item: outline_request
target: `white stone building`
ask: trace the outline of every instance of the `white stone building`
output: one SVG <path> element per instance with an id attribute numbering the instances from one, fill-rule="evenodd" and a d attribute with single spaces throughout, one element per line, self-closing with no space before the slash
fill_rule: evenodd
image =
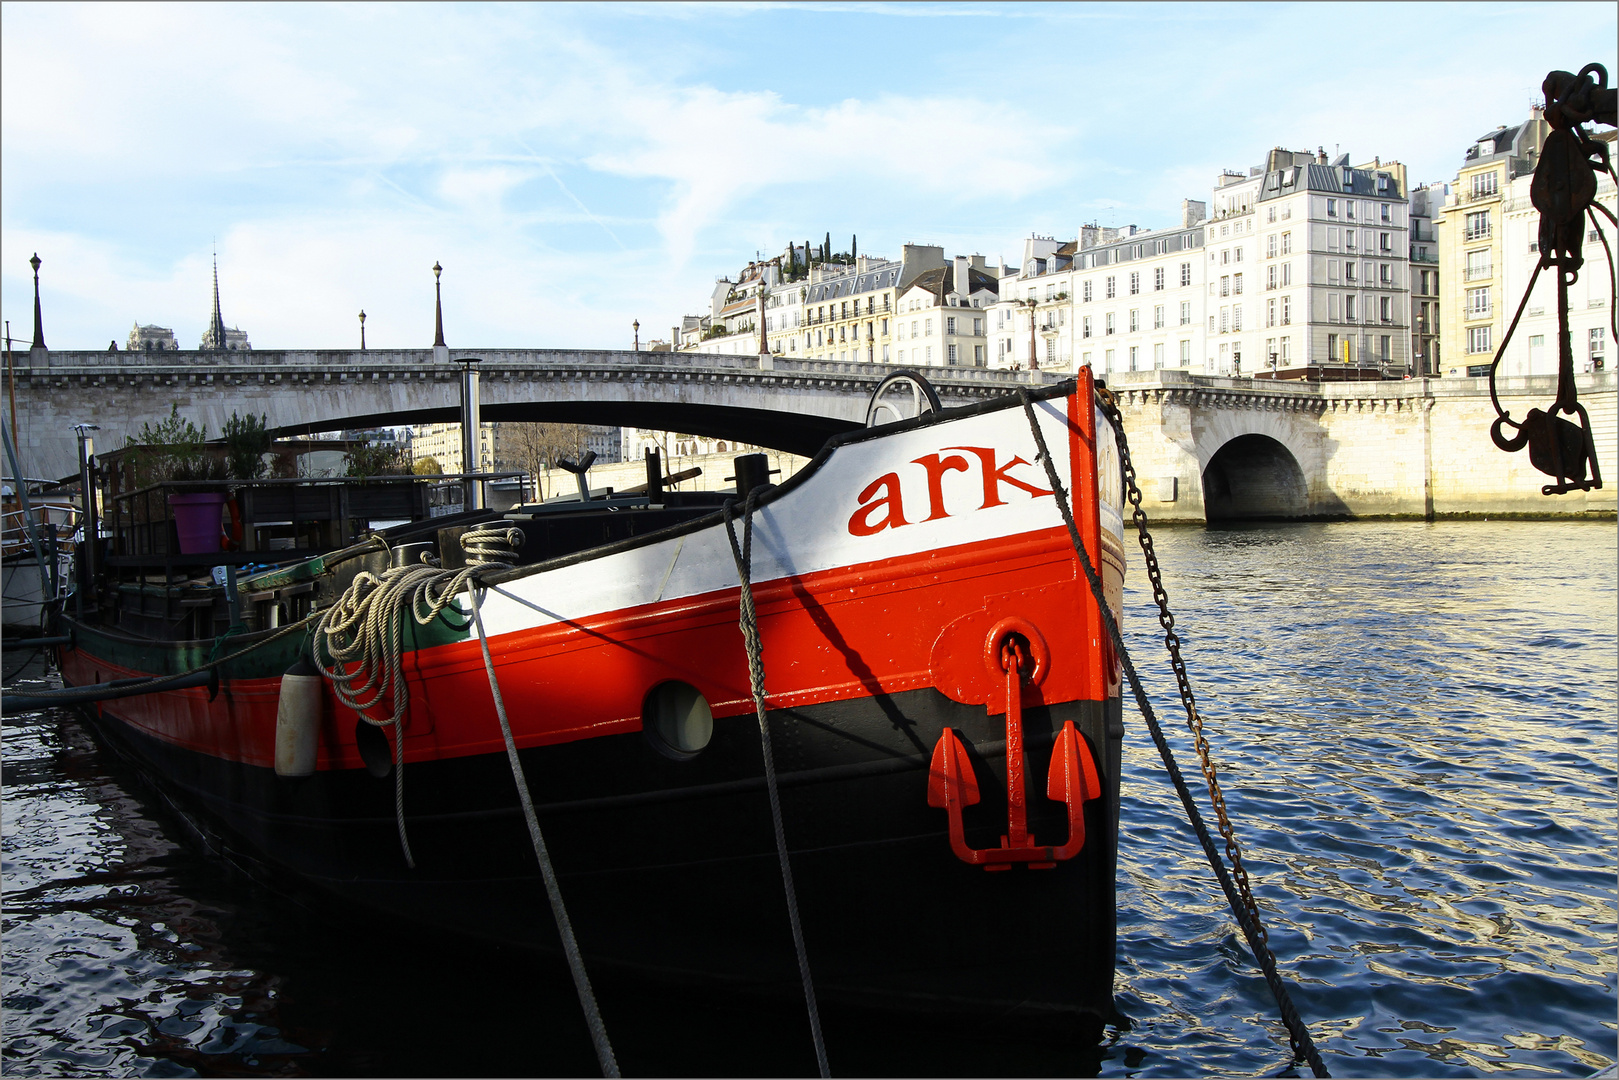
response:
<path id="1" fill-rule="evenodd" d="M 1165 368 L 1204 370 L 1203 329 L 1206 263 L 1202 256 L 1204 203 L 1186 201 L 1181 228 L 1146 231 L 1131 226 L 1115 229 L 1084 225 L 1077 239 L 1061 245 L 1051 237 L 1032 237 L 1025 241 L 1024 260 L 1017 273 L 1001 281 L 1000 300 L 993 310 L 990 332 L 993 367 L 1028 368 L 1032 352 L 1040 369 L 1066 371 L 1088 365 L 1101 376 L 1110 372 Z"/>
<path id="2" fill-rule="evenodd" d="M 1569 291 L 1569 324 L 1575 373 L 1608 370 L 1615 364 L 1611 327 L 1614 284 L 1612 273 L 1599 233 L 1587 217 L 1584 227 L 1583 266 Z M 1516 312 L 1540 258 L 1539 215 L 1529 198 L 1533 174 L 1517 176 L 1507 185 L 1502 210 L 1501 264 L 1496 279 L 1498 298 L 1485 301 L 1500 303 L 1505 326 Z M 1559 362 L 1557 288 L 1554 271 L 1541 271 L 1523 316 L 1506 347 L 1498 374 L 1505 376 L 1557 375 Z M 1597 200 L 1611 211 L 1619 214 L 1619 194 L 1611 177 L 1598 173 Z M 1619 257 L 1613 226 L 1599 213 L 1597 218 L 1607 236 L 1609 250 Z M 1614 133 L 1611 129 L 1598 136 L 1608 141 L 1610 156 L 1614 151 Z"/>
<path id="3" fill-rule="evenodd" d="M 1000 277 L 991 273 L 982 256 L 956 256 L 951 264 L 922 272 L 898 292 L 892 328 L 892 362 L 901 366 L 989 366 L 988 329 L 990 314 L 999 297 Z M 873 347 L 875 334 L 884 328 L 885 318 L 868 332 L 867 350 Z"/>
<path id="4" fill-rule="evenodd" d="M 1247 177 L 1228 176 L 1219 190 L 1209 230 L 1211 288 L 1223 291 L 1212 300 L 1209 317 L 1217 364 L 1229 352 L 1233 371 L 1240 349 L 1244 374 L 1267 374 L 1274 367 L 1279 377 L 1345 378 L 1405 374 L 1410 366 L 1408 199 L 1404 167 L 1397 162 L 1350 166 L 1347 153 L 1328 165 L 1325 154 L 1272 150 L 1264 169 L 1251 169 Z M 1248 263 L 1246 300 L 1236 299 L 1237 260 Z M 1228 272 L 1232 278 L 1229 301 L 1224 294 Z"/>

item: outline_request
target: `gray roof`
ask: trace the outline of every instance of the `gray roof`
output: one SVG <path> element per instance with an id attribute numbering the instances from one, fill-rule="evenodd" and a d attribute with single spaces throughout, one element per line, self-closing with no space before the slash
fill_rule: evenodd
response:
<path id="1" fill-rule="evenodd" d="M 1311 163 L 1282 169 L 1265 174 L 1258 198 L 1260 202 L 1292 195 L 1302 190 L 1354 196 L 1405 199 L 1406 193 L 1400 189 L 1399 181 L 1391 171 Z"/>
<path id="2" fill-rule="evenodd" d="M 848 274 L 831 280 L 818 282 L 807 287 L 805 303 L 813 303 L 839 299 L 896 286 L 901 268 L 900 264 L 891 264 L 890 266 L 857 274 Z"/>

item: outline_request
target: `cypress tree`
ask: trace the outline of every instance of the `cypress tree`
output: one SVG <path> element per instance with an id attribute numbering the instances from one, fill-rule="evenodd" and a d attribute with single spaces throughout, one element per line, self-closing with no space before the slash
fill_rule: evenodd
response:
<path id="1" fill-rule="evenodd" d="M 853 263 L 857 256 L 857 236 L 852 234 L 851 243 L 851 249 L 850 253 L 851 263 Z"/>
<path id="2" fill-rule="evenodd" d="M 830 234 L 828 230 L 825 236 L 822 253 L 823 262 L 830 262 L 831 258 L 830 243 Z"/>

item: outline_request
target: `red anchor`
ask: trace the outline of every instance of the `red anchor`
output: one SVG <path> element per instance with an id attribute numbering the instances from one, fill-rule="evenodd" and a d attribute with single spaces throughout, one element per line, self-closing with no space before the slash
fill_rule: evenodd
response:
<path id="1" fill-rule="evenodd" d="M 990 656 L 994 656 L 993 642 L 999 641 L 999 666 L 1005 677 L 1006 695 L 1008 833 L 1001 837 L 999 848 L 972 849 L 966 845 L 961 808 L 979 802 L 981 795 L 971 763 L 954 729 L 945 728 L 933 752 L 928 789 L 928 805 L 948 810 L 951 847 L 960 860 L 993 871 L 1008 870 L 1013 863 L 1026 863 L 1032 869 L 1048 869 L 1078 854 L 1085 842 L 1083 803 L 1101 795 L 1100 781 L 1091 753 L 1071 720 L 1065 723 L 1054 744 L 1048 778 L 1047 797 L 1067 804 L 1070 835 L 1062 846 L 1038 845 L 1028 832 L 1022 733 L 1022 685 L 1026 676 L 1032 676 L 1035 668 L 1021 634 L 1009 633 L 992 637 Z"/>

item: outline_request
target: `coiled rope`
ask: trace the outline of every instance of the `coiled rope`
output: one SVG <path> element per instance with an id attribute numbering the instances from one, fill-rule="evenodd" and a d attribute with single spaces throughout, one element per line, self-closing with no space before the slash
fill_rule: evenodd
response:
<path id="1" fill-rule="evenodd" d="M 1275 959 L 1266 942 L 1266 934 L 1256 908 L 1243 902 L 1205 824 L 1159 724 L 1106 599 L 1103 584 L 1080 537 L 1068 499 L 1033 408 L 1033 401 L 1027 389 L 1020 388 L 1019 395 L 1056 501 L 1073 546 L 1081 561 L 1102 619 L 1111 638 L 1147 726 L 1207 858 L 1277 1002 L 1296 1059 L 1303 1058 L 1318 1078 L 1330 1076 L 1276 967 Z M 1122 460 L 1129 460 L 1121 421 L 1116 425 Z M 1201 738 L 1200 724 L 1194 731 Z"/>
<path id="2" fill-rule="evenodd" d="M 332 607 L 323 612 L 313 633 L 312 657 L 316 666 L 331 683 L 338 699 L 374 727 L 392 729 L 396 822 L 401 848 L 408 867 L 415 868 L 405 823 L 403 800 L 403 726 L 411 697 L 404 671 L 402 641 L 406 611 L 421 627 L 434 623 L 480 570 L 512 566 L 524 537 L 520 529 L 505 523 L 488 523 L 470 528 L 460 539 L 468 564 L 459 570 L 446 570 L 431 562 L 424 551 L 422 562 L 391 567 L 380 575 L 361 571 Z"/>
<path id="3" fill-rule="evenodd" d="M 513 777 L 560 936 L 604 1077 L 620 1076 L 542 834 L 513 737 L 482 621 L 477 595 L 479 572 L 513 566 L 525 536 L 519 528 L 501 522 L 470 527 L 459 539 L 468 561 L 461 570 L 443 570 L 424 552 L 420 562 L 392 567 L 380 575 L 362 571 L 318 624 L 313 647 L 314 660 L 342 702 L 369 724 L 393 729 L 396 824 L 406 864 L 415 869 L 403 812 L 403 726 L 410 704 L 401 648 L 405 612 L 421 626 L 430 625 L 464 591 L 469 599 L 470 624 L 476 630 Z"/>
<path id="4" fill-rule="evenodd" d="M 747 653 L 750 685 L 761 736 L 766 782 L 779 864 L 784 884 L 792 935 L 803 987 L 820 1076 L 828 1079 L 830 1072 L 818 1012 L 818 1008 L 801 926 L 795 888 L 786 843 L 770 733 L 766 713 L 762 648 L 751 584 L 751 528 L 756 496 L 750 492 L 743 505 L 743 538 L 739 547 L 732 517 L 735 500 L 727 500 L 724 506 L 724 520 L 740 580 L 740 626 Z"/>

